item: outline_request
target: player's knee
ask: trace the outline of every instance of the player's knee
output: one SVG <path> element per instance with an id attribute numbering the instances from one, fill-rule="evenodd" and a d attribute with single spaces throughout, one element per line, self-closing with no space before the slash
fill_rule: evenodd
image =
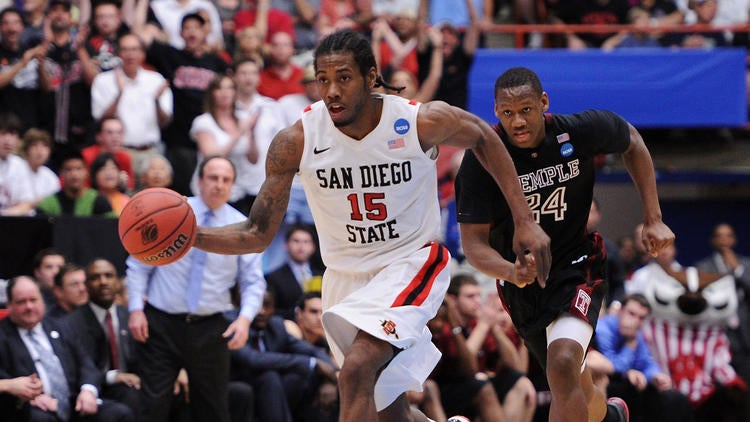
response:
<path id="1" fill-rule="evenodd" d="M 393 350 L 390 344 L 379 340 L 376 341 L 366 340 L 364 341 L 355 341 L 346 355 L 339 376 L 339 381 L 345 383 L 353 383 L 366 382 L 370 380 L 374 380 L 379 372 L 386 366 L 394 354 Z"/>
<path id="2" fill-rule="evenodd" d="M 581 346 L 575 341 L 568 339 L 559 339 L 552 342 L 548 349 L 547 367 L 548 377 L 554 377 L 559 376 L 570 377 L 580 373 L 582 364 L 583 352 Z"/>

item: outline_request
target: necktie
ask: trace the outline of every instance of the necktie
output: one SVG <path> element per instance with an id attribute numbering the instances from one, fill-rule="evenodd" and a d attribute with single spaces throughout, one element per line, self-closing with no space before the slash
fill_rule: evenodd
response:
<path id="1" fill-rule="evenodd" d="M 192 255 L 192 260 L 187 289 L 188 312 L 193 313 L 196 311 L 200 297 L 201 289 L 201 282 L 207 254 L 208 252 L 195 248 Z M 208 210 L 205 215 L 201 224 L 203 226 L 210 226 L 210 220 L 213 214 L 211 210 Z"/>
<path id="2" fill-rule="evenodd" d="M 110 310 L 108 310 L 105 317 L 105 324 L 107 333 L 109 348 L 110 368 L 115 370 L 119 369 L 119 357 L 117 343 L 117 338 L 113 327 L 112 318 Z"/>
<path id="3" fill-rule="evenodd" d="M 35 349 L 49 381 L 51 390 L 50 395 L 58 400 L 57 414 L 64 420 L 68 420 L 70 412 L 70 394 L 67 381 L 61 364 L 58 358 L 53 351 L 49 350 L 41 344 L 32 331 L 28 331 L 28 337 Z"/>

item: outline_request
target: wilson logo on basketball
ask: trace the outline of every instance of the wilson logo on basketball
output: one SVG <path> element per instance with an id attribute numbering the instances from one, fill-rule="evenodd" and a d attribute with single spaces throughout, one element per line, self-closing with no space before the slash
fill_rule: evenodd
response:
<path id="1" fill-rule="evenodd" d="M 185 234 L 181 233 L 174 239 L 173 243 L 157 253 L 153 255 L 143 257 L 142 260 L 146 262 L 153 262 L 157 261 L 162 258 L 170 257 L 176 254 L 189 242 L 189 237 Z"/>
<path id="2" fill-rule="evenodd" d="M 140 228 L 142 244 L 145 245 L 152 242 L 156 241 L 158 238 L 158 229 L 157 225 L 153 224 L 146 223 Z"/>

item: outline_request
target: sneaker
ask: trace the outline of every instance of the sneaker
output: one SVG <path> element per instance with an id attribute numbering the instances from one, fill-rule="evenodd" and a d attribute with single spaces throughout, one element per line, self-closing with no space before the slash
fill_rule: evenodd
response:
<path id="1" fill-rule="evenodd" d="M 458 415 L 456 415 L 449 418 L 448 418 L 446 422 L 471 422 L 470 419 L 464 416 Z"/>
<path id="2" fill-rule="evenodd" d="M 612 410 L 617 417 L 620 422 L 629 422 L 629 410 L 627 405 L 625 401 L 618 397 L 612 397 L 607 400 L 607 407 L 612 409 Z"/>

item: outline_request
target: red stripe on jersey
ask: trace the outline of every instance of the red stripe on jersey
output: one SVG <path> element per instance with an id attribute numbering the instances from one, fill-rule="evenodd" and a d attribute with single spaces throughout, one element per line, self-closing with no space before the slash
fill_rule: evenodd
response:
<path id="1" fill-rule="evenodd" d="M 312 106 L 310 105 L 308 105 L 304 108 L 303 113 L 305 112 L 309 112 L 312 108 Z"/>
<path id="2" fill-rule="evenodd" d="M 409 102 L 410 105 L 417 105 L 418 103 L 419 102 L 415 99 L 411 99 Z"/>
<path id="3" fill-rule="evenodd" d="M 405 289 L 400 293 L 391 306 L 392 307 L 407 306 L 411 305 L 415 306 L 419 306 L 425 301 L 429 294 L 434 281 L 438 274 L 447 266 L 450 255 L 445 247 L 437 243 L 430 243 L 430 254 L 427 261 Z"/>

